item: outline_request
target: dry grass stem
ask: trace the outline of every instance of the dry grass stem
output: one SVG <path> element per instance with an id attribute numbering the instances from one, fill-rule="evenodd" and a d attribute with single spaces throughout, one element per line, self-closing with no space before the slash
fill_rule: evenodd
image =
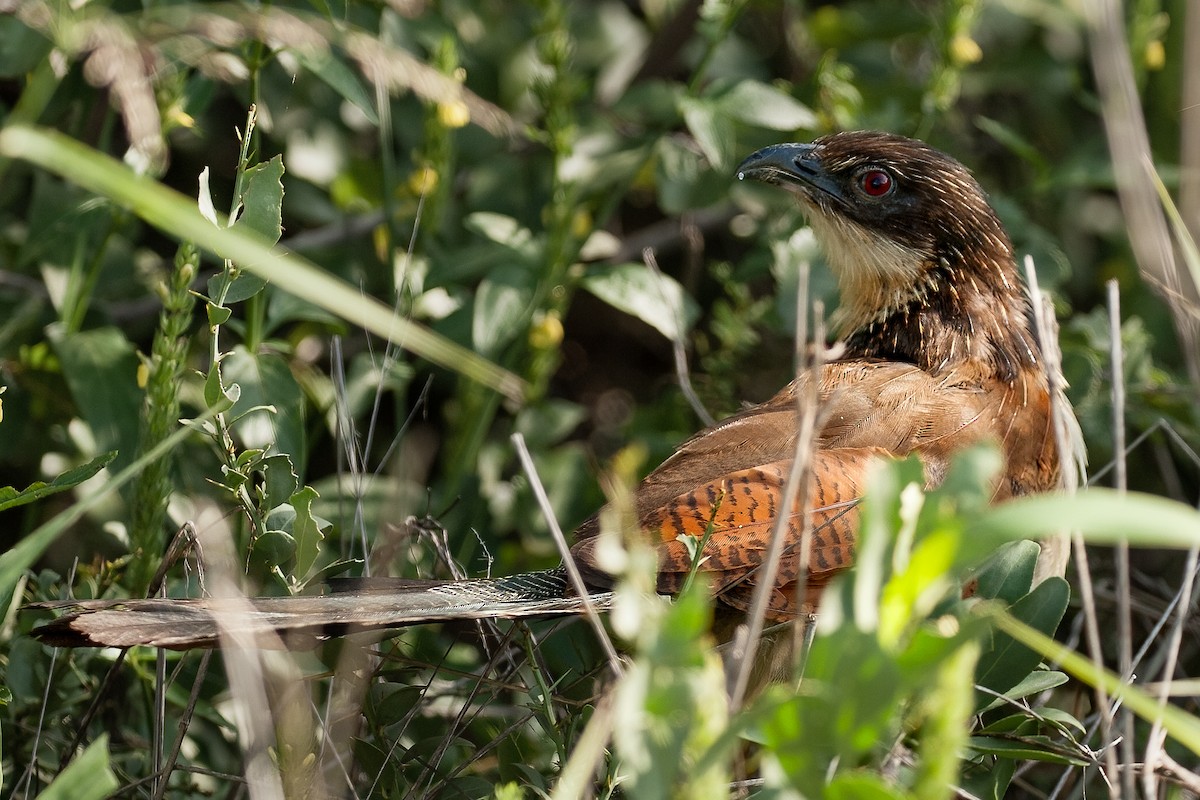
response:
<path id="1" fill-rule="evenodd" d="M 619 657 L 593 603 L 590 598 L 590 594 L 575 563 L 565 536 L 559 524 L 522 435 L 518 431 L 510 437 L 516 450 L 524 471 L 529 480 L 537 501 L 558 548 L 572 585 L 582 603 L 585 616 L 595 631 L 608 660 L 609 667 L 613 674 L 618 677 L 623 673 Z"/>
<path id="2" fill-rule="evenodd" d="M 1121 333 L 1120 296 L 1118 282 L 1112 279 L 1107 285 L 1109 318 L 1113 437 L 1115 460 L 1115 488 L 1122 493 L 1127 489 L 1126 458 L 1124 363 Z M 1116 566 L 1118 673 L 1124 681 L 1133 681 L 1132 656 L 1132 624 L 1129 544 L 1121 541 L 1115 548 Z M 1121 708 L 1116 721 L 1122 737 L 1119 747 L 1121 763 L 1126 765 L 1132 764 L 1135 757 L 1134 716 L 1128 708 Z M 1135 776 L 1132 770 L 1125 769 L 1120 772 L 1123 796 L 1132 798 L 1136 796 Z"/>
<path id="3" fill-rule="evenodd" d="M 1156 191 L 1149 139 L 1139 98 L 1125 25 L 1123 4 L 1115 0 L 1086 0 L 1084 8 L 1089 28 L 1091 57 L 1118 191 L 1131 244 L 1143 277 L 1163 295 L 1173 315 L 1193 384 L 1200 384 L 1200 322 L 1196 315 L 1200 305 L 1200 289 L 1177 264 L 1168 225 Z"/>
<path id="4" fill-rule="evenodd" d="M 801 537 L 799 547 L 799 575 L 803 576 L 807 569 L 807 558 L 811 546 L 812 522 L 808 507 L 810 477 L 818 408 L 817 395 L 819 373 L 824 357 L 823 322 L 815 323 L 812 347 L 807 347 L 808 310 L 808 263 L 802 263 L 798 283 L 795 347 L 798 376 L 809 375 L 805 393 L 797 393 L 798 430 L 793 460 L 779 505 L 783 511 L 776 518 L 763 564 L 757 569 L 755 589 L 744 636 L 739 632 L 740 642 L 735 640 L 735 663 L 739 664 L 730 693 L 730 709 L 732 714 L 741 709 L 746 697 L 765 623 L 765 614 L 785 548 L 785 534 L 792 522 L 788 509 L 800 507 Z M 815 308 L 815 319 L 820 320 L 820 305 Z"/>
<path id="5" fill-rule="evenodd" d="M 1058 343 L 1058 327 L 1050 297 L 1041 291 L 1035 264 L 1031 256 L 1026 256 L 1024 263 L 1028 291 L 1043 362 L 1048 379 L 1052 421 L 1059 458 L 1060 480 L 1061 489 L 1072 494 L 1083 481 L 1086 468 L 1086 453 L 1079 424 L 1065 394 L 1065 383 L 1061 366 L 1061 354 Z M 1042 543 L 1034 580 L 1035 586 L 1049 576 L 1064 577 L 1069 556 L 1069 541 L 1063 537 L 1056 537 Z"/>

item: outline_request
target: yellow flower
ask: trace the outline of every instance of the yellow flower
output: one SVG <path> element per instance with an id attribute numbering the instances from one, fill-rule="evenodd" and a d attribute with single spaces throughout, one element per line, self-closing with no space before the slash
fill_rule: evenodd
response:
<path id="1" fill-rule="evenodd" d="M 1165 66 L 1165 48 L 1162 41 L 1157 39 L 1149 42 L 1146 46 L 1144 53 L 1144 61 L 1147 69 L 1155 71 L 1160 70 Z"/>
<path id="2" fill-rule="evenodd" d="M 538 350 L 548 350 L 558 346 L 562 341 L 564 334 L 563 326 L 558 314 L 554 312 L 547 312 L 535 316 L 528 335 L 528 340 L 531 347 Z"/>
<path id="3" fill-rule="evenodd" d="M 958 34 L 950 41 L 950 57 L 955 66 L 962 66 L 979 62 L 983 56 L 982 48 L 973 38 L 966 34 Z"/>
<path id="4" fill-rule="evenodd" d="M 449 102 L 437 103 L 437 115 L 439 123 L 450 130 L 466 126 L 470 121 L 470 112 L 466 104 L 460 100 Z"/>

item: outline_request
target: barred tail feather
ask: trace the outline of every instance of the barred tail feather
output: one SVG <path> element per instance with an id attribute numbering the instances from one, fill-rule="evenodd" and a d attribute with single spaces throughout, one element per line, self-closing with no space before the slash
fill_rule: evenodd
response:
<path id="1" fill-rule="evenodd" d="M 583 612 L 583 600 L 567 595 L 567 579 L 562 569 L 499 578 L 446 582 L 423 582 L 363 579 L 350 582 L 351 589 L 325 595 L 260 598 L 225 598 L 68 601 L 38 604 L 31 607 L 67 609 L 67 614 L 35 629 L 32 633 L 47 644 L 70 647 L 87 646 L 128 647 L 142 645 L 182 650 L 218 646 L 222 634 L 263 647 L 310 645 L 322 638 L 356 632 L 379 631 L 430 622 L 571 615 Z M 592 603 L 601 609 L 607 607 L 611 594 L 592 595 Z"/>

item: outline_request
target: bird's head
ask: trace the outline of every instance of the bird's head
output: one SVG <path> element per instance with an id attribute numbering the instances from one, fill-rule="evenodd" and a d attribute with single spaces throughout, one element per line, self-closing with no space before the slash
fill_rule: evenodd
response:
<path id="1" fill-rule="evenodd" d="M 759 150 L 739 165 L 738 176 L 778 185 L 796 194 L 840 284 L 840 305 L 834 318 L 835 328 L 857 355 L 907 360 L 936 371 L 971 359 L 987 365 L 1005 379 L 1035 360 L 1025 298 L 1017 274 L 1011 242 L 978 183 L 960 162 L 920 141 L 882 132 L 855 131 L 831 134 L 808 144 L 781 144 Z"/>
<path id="2" fill-rule="evenodd" d="M 925 143 L 893 134 L 870 131 L 854 131 L 831 134 L 808 144 L 794 143 L 774 145 L 753 153 L 738 167 L 738 176 L 778 185 L 796 194 L 841 286 L 840 330 L 845 334 L 877 321 L 934 291 L 950 272 L 1006 291 L 1014 288 L 1015 276 L 1011 244 L 978 183 L 961 163 Z"/>

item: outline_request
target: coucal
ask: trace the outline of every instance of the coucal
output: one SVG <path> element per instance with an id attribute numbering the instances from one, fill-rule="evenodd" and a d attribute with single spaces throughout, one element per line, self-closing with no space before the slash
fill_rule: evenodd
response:
<path id="1" fill-rule="evenodd" d="M 680 590 L 694 560 L 680 537 L 708 537 L 699 569 L 708 574 L 720 614 L 747 613 L 776 517 L 788 514 L 784 553 L 766 612 L 771 621 L 785 621 L 812 610 L 829 580 L 854 562 L 858 502 L 872 461 L 920 454 L 930 483 L 937 484 L 953 454 L 977 442 L 995 442 L 1002 452 L 1004 468 L 994 487 L 994 500 L 1054 489 L 1060 480 L 1059 454 L 1051 422 L 1051 390 L 1009 238 L 972 174 L 956 160 L 916 140 L 879 132 L 841 132 L 804 144 L 781 144 L 760 150 L 742 162 L 737 176 L 777 185 L 796 195 L 840 285 L 840 307 L 832 321 L 844 346 L 838 358 L 797 379 L 770 399 L 693 436 L 639 485 L 633 498 L 639 527 L 659 551 L 658 591 L 669 594 Z M 220 625 L 254 635 L 271 631 L 315 635 L 393 628 L 429 621 L 578 613 L 580 606 L 561 569 L 506 578 L 437 582 L 362 578 L 351 590 L 312 597 L 262 598 L 236 604 L 221 598 L 61 602 L 67 613 L 34 631 L 44 641 L 58 645 L 158 646 L 183 649 L 217 644 Z M 811 470 L 810 508 L 783 508 L 783 490 L 796 450 L 799 399 L 815 395 L 820 405 Z M 591 592 L 604 593 L 613 583 L 597 562 L 598 516 L 579 527 L 571 553 Z M 798 550 L 804 514 L 812 514 L 811 548 L 804 577 Z"/>

